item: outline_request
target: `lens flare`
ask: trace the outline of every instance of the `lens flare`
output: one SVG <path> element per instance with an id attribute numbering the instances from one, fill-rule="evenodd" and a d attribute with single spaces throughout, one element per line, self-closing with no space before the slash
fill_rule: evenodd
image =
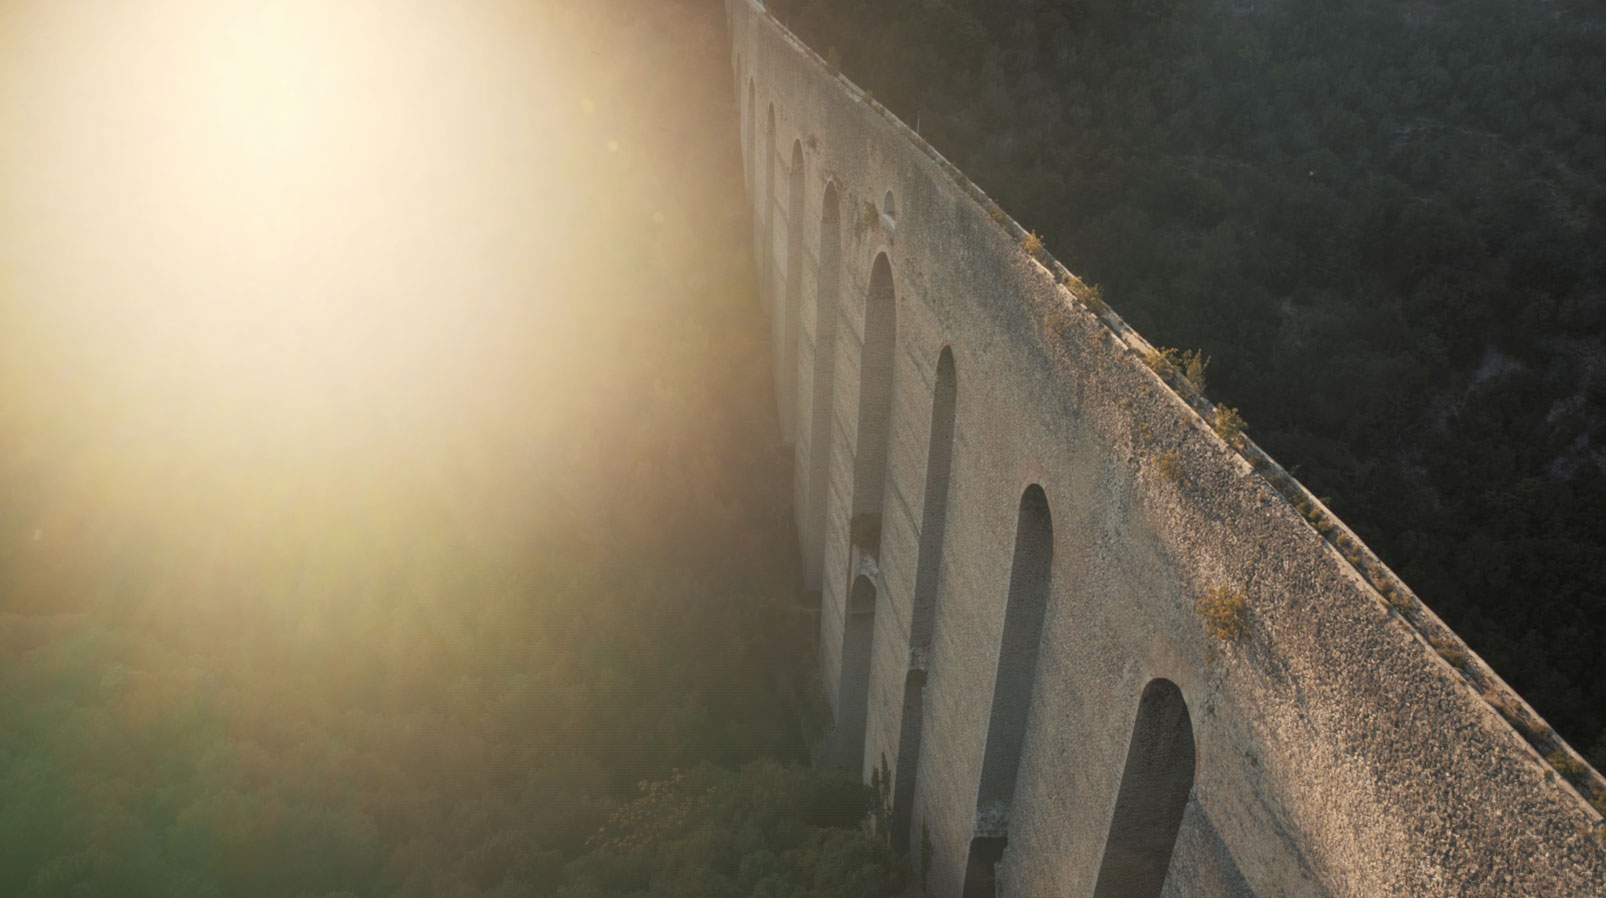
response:
<path id="1" fill-rule="evenodd" d="M 636 194 L 621 179 L 635 154 L 597 152 L 609 140 L 626 147 L 629 125 L 609 118 L 608 84 L 578 83 L 586 66 L 553 30 L 586 10 L 551 4 L 275 0 L 0 0 L 0 475 L 41 482 L 51 511 L 24 511 L 3 539 L 29 543 L 35 530 L 54 536 L 109 518 L 131 531 L 190 528 L 187 539 L 234 540 L 269 509 L 329 504 L 368 483 L 380 504 L 417 503 L 430 490 L 493 489 L 491 452 L 521 452 L 520 469 L 538 469 L 575 398 L 576 368 L 596 354 L 577 336 L 593 271 L 619 261 L 613 248 L 585 231 Z"/>

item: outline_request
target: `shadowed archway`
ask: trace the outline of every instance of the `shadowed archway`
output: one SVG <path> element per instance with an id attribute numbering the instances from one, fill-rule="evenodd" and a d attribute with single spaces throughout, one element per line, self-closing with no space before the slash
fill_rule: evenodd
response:
<path id="1" fill-rule="evenodd" d="M 993 898 L 995 867 L 1006 849 L 1010 816 L 1035 679 L 1043 622 L 1052 580 L 1053 536 L 1052 517 L 1044 490 L 1036 483 L 1025 490 L 1019 503 L 1015 544 L 990 715 L 977 797 L 977 819 L 963 892 L 964 898 Z"/>
<path id="2" fill-rule="evenodd" d="M 911 657 L 923 659 L 919 668 L 911 668 L 906 679 L 893 799 L 890 840 L 894 849 L 904 853 L 909 850 L 912 813 L 923 728 L 924 688 L 930 669 L 930 654 L 945 533 L 957 396 L 957 376 L 951 348 L 944 346 L 936 368 L 928 446 L 925 490 L 909 640 Z"/>
<path id="3" fill-rule="evenodd" d="M 768 107 L 764 144 L 761 154 L 764 183 L 761 204 L 762 224 L 760 254 L 760 290 L 762 303 L 766 310 L 772 310 L 774 298 L 772 279 L 774 268 L 774 209 L 776 201 L 775 180 L 775 160 L 776 120 L 774 104 L 770 103 Z"/>
<path id="4" fill-rule="evenodd" d="M 1167 679 L 1152 679 L 1142 693 L 1093 898 L 1160 898 L 1195 774 L 1195 746 L 1188 706 L 1179 688 Z"/>
<path id="5" fill-rule="evenodd" d="M 782 437 L 787 445 L 795 444 L 798 426 L 797 416 L 799 380 L 798 371 L 798 344 L 801 326 L 801 285 L 803 274 L 802 260 L 804 249 L 803 233 L 805 200 L 804 154 L 801 140 L 795 140 L 791 153 L 787 202 L 787 231 L 784 306 L 779 317 L 781 329 L 777 361 L 778 366 L 777 391 Z"/>
<path id="6" fill-rule="evenodd" d="M 867 576 L 861 575 L 852 583 L 845 615 L 841 678 L 838 705 L 837 731 L 839 742 L 839 757 L 844 768 L 857 775 L 863 766 L 877 594 L 876 587 Z"/>
<path id="7" fill-rule="evenodd" d="M 822 198 L 816 293 L 811 404 L 807 451 L 808 461 L 804 543 L 804 584 L 806 589 L 817 590 L 821 584 L 827 496 L 829 492 L 830 461 L 835 411 L 834 392 L 841 270 L 841 231 L 838 193 L 835 182 L 828 182 Z"/>
<path id="8" fill-rule="evenodd" d="M 743 118 L 743 143 L 746 154 L 746 165 L 745 176 L 748 196 L 752 198 L 757 166 L 758 147 L 755 142 L 756 103 L 755 98 L 756 91 L 753 77 L 749 75 L 747 79 L 746 106 Z"/>
<path id="9" fill-rule="evenodd" d="M 895 357 L 896 303 L 891 265 L 886 253 L 880 253 L 873 263 L 865 306 L 861 355 L 850 533 L 856 546 L 872 556 L 878 556 L 890 436 Z"/>

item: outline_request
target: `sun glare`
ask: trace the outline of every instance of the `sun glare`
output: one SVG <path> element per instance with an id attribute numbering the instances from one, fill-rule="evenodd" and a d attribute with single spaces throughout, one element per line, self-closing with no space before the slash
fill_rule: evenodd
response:
<path id="1" fill-rule="evenodd" d="M 337 442 L 390 439 L 393 423 L 439 417 L 466 380 L 489 377 L 509 332 L 565 295 L 549 261 L 565 254 L 554 220 L 580 202 L 560 117 L 577 115 L 579 89 L 563 84 L 533 13 L 516 5 L 238 0 L 142 0 L 112 4 L 74 0 L 0 0 L 0 330 L 4 330 L 4 414 L 13 430 L 38 430 L 48 421 L 94 426 L 146 444 L 271 443 L 288 435 Z"/>
<path id="2" fill-rule="evenodd" d="M 587 400 L 575 367 L 598 359 L 587 297 L 596 267 L 616 261 L 609 247 L 584 233 L 609 219 L 587 213 L 634 195 L 604 185 L 631 157 L 601 149 L 611 136 L 593 84 L 573 84 L 577 49 L 551 37 L 560 8 L 548 4 L 274 0 L 0 0 L 0 474 L 38 485 L 38 497 L 15 503 L 19 524 L 45 547 L 95 531 L 137 552 L 175 559 L 168 574 L 206 584 L 254 552 L 288 584 L 302 583 L 311 558 L 359 533 L 400 533 L 444 526 L 443 503 L 477 508 L 484 528 L 499 514 L 521 515 L 506 478 L 562 471 L 560 439 Z M 325 560 L 350 576 L 380 576 L 388 565 Z M 376 534 L 359 543 L 368 554 L 398 551 Z M 220 585 L 184 591 L 227 596 L 240 590 Z"/>

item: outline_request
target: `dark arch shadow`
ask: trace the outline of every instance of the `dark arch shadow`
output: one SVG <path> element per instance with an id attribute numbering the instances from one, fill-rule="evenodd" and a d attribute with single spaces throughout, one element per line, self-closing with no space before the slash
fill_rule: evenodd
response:
<path id="1" fill-rule="evenodd" d="M 1145 687 L 1141 698 L 1093 898 L 1156 898 L 1160 896 L 1194 778 L 1196 765 L 1195 746 L 1189 711 L 1180 689 L 1168 679 L 1154 679 Z"/>
<path id="2" fill-rule="evenodd" d="M 926 479 L 910 634 L 911 657 L 926 658 L 921 669 L 911 669 L 906 679 L 891 820 L 890 842 L 896 851 L 908 852 L 923 723 L 923 690 L 929 671 L 929 652 L 932 639 L 945 531 L 957 398 L 957 378 L 951 347 L 944 347 L 938 361 L 934 386 Z"/>
<path id="3" fill-rule="evenodd" d="M 1016 538 L 992 703 L 977 797 L 977 820 L 965 877 L 964 898 L 991 898 L 995 893 L 995 868 L 1007 846 L 1009 820 L 1034 685 L 1043 621 L 1052 580 L 1053 532 L 1051 512 L 1043 489 L 1035 483 L 1024 491 L 1018 507 Z"/>
<path id="4" fill-rule="evenodd" d="M 743 140 L 747 158 L 747 164 L 745 173 L 747 192 L 753 212 L 755 229 L 759 220 L 757 216 L 757 201 L 754 190 L 757 180 L 758 147 L 755 141 L 756 127 L 755 128 L 756 114 L 755 84 L 753 78 L 750 74 L 747 79 L 746 112 L 743 118 L 744 135 Z"/>
<path id="5" fill-rule="evenodd" d="M 835 406 L 834 388 L 841 266 L 840 257 L 841 236 L 838 193 L 834 181 L 826 184 L 822 200 L 815 312 L 811 418 L 808 447 L 807 510 L 805 541 L 805 589 L 819 590 L 822 574 L 826 507 L 829 490 L 830 464 Z"/>
<path id="6" fill-rule="evenodd" d="M 882 513 L 890 435 L 895 355 L 896 308 L 891 265 L 886 253 L 880 253 L 873 263 L 865 307 L 860 368 L 859 394 L 850 532 L 857 547 L 875 558 L 879 556 Z"/>
<path id="7" fill-rule="evenodd" d="M 778 403 L 783 441 L 788 444 L 795 443 L 797 430 L 799 333 L 801 328 L 801 295 L 804 212 L 804 158 L 802 142 L 795 139 L 791 154 L 787 206 L 787 247 L 784 301 L 784 307 L 781 311 L 781 337 L 778 355 L 779 375 L 777 379 Z"/>
<path id="8" fill-rule="evenodd" d="M 863 765 L 877 593 L 875 586 L 867 576 L 861 575 L 854 580 L 850 590 L 845 619 L 837 724 L 839 743 L 839 756 L 844 767 L 855 774 L 861 773 Z"/>
<path id="9" fill-rule="evenodd" d="M 772 308 L 774 297 L 772 280 L 774 267 L 773 251 L 774 229 L 774 209 L 776 201 L 775 182 L 775 158 L 776 124 L 775 108 L 773 102 L 768 105 L 767 123 L 762 158 L 764 184 L 762 200 L 762 229 L 760 253 L 760 270 L 761 298 L 766 311 Z"/>

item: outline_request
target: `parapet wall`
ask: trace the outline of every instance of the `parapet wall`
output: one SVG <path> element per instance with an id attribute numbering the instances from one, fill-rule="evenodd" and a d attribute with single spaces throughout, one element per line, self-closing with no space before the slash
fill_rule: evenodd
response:
<path id="1" fill-rule="evenodd" d="M 917 890 L 934 896 L 1045 895 L 1597 896 L 1606 893 L 1606 829 L 1588 797 L 1606 805 L 1606 785 L 1332 515 L 1250 441 L 1219 425 L 1215 409 L 1156 361 L 1153 350 L 934 150 L 795 39 L 753 0 L 728 0 L 743 151 L 763 300 L 771 318 L 782 433 L 795 445 L 797 514 L 808 578 L 821 591 L 821 677 L 837 722 L 829 756 L 888 786 L 890 839 L 911 852 Z"/>

